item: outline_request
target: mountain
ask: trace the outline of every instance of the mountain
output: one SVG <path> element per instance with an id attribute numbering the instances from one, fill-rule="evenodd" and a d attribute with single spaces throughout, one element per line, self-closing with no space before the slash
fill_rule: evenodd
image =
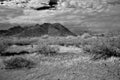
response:
<path id="1" fill-rule="evenodd" d="M 19 33 L 23 31 L 25 29 L 20 26 L 15 26 L 11 28 L 10 28 L 7 30 L 0 30 L 0 35 L 3 36 L 11 36 Z"/>
<path id="2" fill-rule="evenodd" d="M 66 36 L 70 35 L 77 36 L 65 27 L 59 23 L 53 23 L 55 24 L 47 23 L 43 23 L 45 24 L 40 24 L 42 25 L 38 24 L 32 25 L 28 27 L 29 26 L 25 27 L 17 26 L 11 28 L 7 30 L 0 30 L 0 35 L 3 36 L 9 36 L 24 37 L 37 37 L 45 35 L 56 36 Z"/>
<path id="3" fill-rule="evenodd" d="M 62 25 L 58 23 L 51 24 L 49 23 L 45 23 L 41 25 L 37 24 L 32 26 L 25 30 L 21 33 L 16 36 L 25 37 L 32 37 L 45 35 L 56 36 L 66 36 L 71 35 L 75 36 L 75 34 L 73 33 L 65 27 Z"/>
<path id="4" fill-rule="evenodd" d="M 7 33 L 4 35 L 9 36 L 20 33 L 25 29 L 20 26 L 16 26 L 14 27 L 9 29 Z"/>

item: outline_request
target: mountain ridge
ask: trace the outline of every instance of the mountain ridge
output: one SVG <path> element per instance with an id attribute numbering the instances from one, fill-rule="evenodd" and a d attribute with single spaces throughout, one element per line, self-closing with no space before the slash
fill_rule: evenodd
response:
<path id="1" fill-rule="evenodd" d="M 29 26 L 23 26 L 25 27 L 19 26 L 15 26 L 11 28 L 10 28 L 7 30 L 0 30 L 0 35 L 3 36 L 9 36 L 24 37 L 39 37 L 44 35 L 55 36 L 66 36 L 70 35 L 75 36 L 77 35 L 73 33 L 68 29 L 59 23 L 52 23 L 54 24 L 48 23 L 43 23 L 45 24 L 40 24 L 42 25 L 38 24 L 32 25 L 28 27 Z"/>

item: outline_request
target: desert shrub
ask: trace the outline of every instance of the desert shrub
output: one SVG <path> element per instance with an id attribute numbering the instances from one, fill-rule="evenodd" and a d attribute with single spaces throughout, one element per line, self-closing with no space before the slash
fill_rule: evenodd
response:
<path id="1" fill-rule="evenodd" d="M 82 40 L 81 37 L 50 37 L 46 39 L 40 39 L 39 42 L 41 44 L 46 43 L 44 44 L 51 45 L 55 45 L 68 46 L 70 45 L 75 46 L 79 46 L 77 45 L 81 44 Z M 39 44 L 38 43 L 38 45 L 39 45 Z"/>
<path id="2" fill-rule="evenodd" d="M 47 46 L 41 46 L 43 47 L 39 47 L 38 50 L 39 53 L 44 55 L 47 56 L 52 56 L 57 54 L 58 49 L 53 47 Z"/>
<path id="3" fill-rule="evenodd" d="M 108 39 L 103 38 L 102 39 L 98 39 L 90 43 L 92 44 L 84 46 L 83 50 L 87 53 L 92 54 L 93 55 L 93 59 L 99 59 L 103 58 L 106 59 L 106 58 L 114 56 L 115 57 L 120 57 L 120 49 L 113 43 L 115 41 L 111 42 L 110 39 L 106 38 Z M 114 46 L 112 45 L 114 44 Z"/>
<path id="4" fill-rule="evenodd" d="M 18 39 L 14 40 L 13 44 L 16 45 L 24 46 L 25 45 L 29 45 L 35 42 L 37 42 L 37 40 L 35 39 L 33 40 L 28 38 L 24 38 L 22 39 Z"/>
<path id="5" fill-rule="evenodd" d="M 32 39 L 25 38 L 27 39 L 21 39 L 15 38 L 17 39 L 9 38 L 0 38 L 0 54 L 3 52 L 9 47 L 13 45 L 21 45 L 19 46 L 29 45 L 37 41 L 36 39 L 32 40 Z"/>
<path id="6" fill-rule="evenodd" d="M 4 51 L 12 44 L 12 40 L 10 39 L 4 39 L 6 38 L 2 39 L 4 38 L 0 39 L 0 54 Z"/>
<path id="7" fill-rule="evenodd" d="M 107 3 L 112 5 L 116 5 L 120 4 L 120 0 L 108 0 Z"/>
<path id="8" fill-rule="evenodd" d="M 33 67 L 34 67 L 35 63 L 33 61 L 26 59 L 22 57 L 13 57 L 9 59 L 3 61 L 4 64 L 6 69 L 20 69 L 25 68 L 29 69 Z"/>
<path id="9" fill-rule="evenodd" d="M 110 45 L 116 47 L 120 49 L 120 36 L 116 37 L 109 38 L 109 41 Z"/>
<path id="10" fill-rule="evenodd" d="M 8 45 L 0 42 L 0 54 L 4 51 L 5 51 L 8 46 Z"/>

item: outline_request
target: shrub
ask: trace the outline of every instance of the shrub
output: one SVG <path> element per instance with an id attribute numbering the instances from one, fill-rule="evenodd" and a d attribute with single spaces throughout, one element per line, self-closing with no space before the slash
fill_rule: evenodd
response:
<path id="1" fill-rule="evenodd" d="M 112 5 L 116 5 L 120 4 L 120 1 L 118 0 L 110 0 L 112 1 L 108 0 L 107 3 Z"/>
<path id="2" fill-rule="evenodd" d="M 33 61 L 26 59 L 22 57 L 13 57 L 9 59 L 3 61 L 4 64 L 6 69 L 20 69 L 25 68 L 29 69 L 33 67 L 35 64 Z"/>
<path id="3" fill-rule="evenodd" d="M 4 50 L 5 52 L 5 50 L 8 46 L 5 44 L 0 42 L 0 55 Z"/>
<path id="4" fill-rule="evenodd" d="M 109 38 L 109 41 L 110 45 L 116 47 L 120 49 L 120 36 L 117 37 Z"/>
<path id="5" fill-rule="evenodd" d="M 12 40 L 6 39 L 0 39 L 0 53 L 2 53 L 4 51 L 12 44 Z"/>
<path id="6" fill-rule="evenodd" d="M 37 42 L 37 40 L 35 39 L 33 40 L 28 38 L 24 38 L 22 39 L 17 39 L 12 43 L 15 45 L 24 46 L 25 45 L 29 45 L 35 42 Z"/>
<path id="7" fill-rule="evenodd" d="M 57 54 L 58 49 L 53 47 L 47 46 L 41 46 L 43 47 L 39 47 L 39 53 L 44 55 L 47 56 L 52 56 Z"/>
<path id="8" fill-rule="evenodd" d="M 110 39 L 99 39 L 93 42 L 89 45 L 84 46 L 83 50 L 88 53 L 92 54 L 94 57 L 92 58 L 96 60 L 97 59 L 102 59 L 100 58 L 106 59 L 106 58 L 114 56 L 115 57 L 120 57 L 120 49 L 114 45 L 115 46 L 110 45 L 113 44 L 108 40 Z"/>

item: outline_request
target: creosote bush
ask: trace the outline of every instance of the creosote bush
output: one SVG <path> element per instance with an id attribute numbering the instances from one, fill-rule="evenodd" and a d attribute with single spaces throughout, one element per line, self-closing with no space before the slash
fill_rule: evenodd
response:
<path id="1" fill-rule="evenodd" d="M 110 38 L 99 38 L 99 39 L 92 41 L 91 44 L 84 46 L 83 50 L 87 53 L 88 53 L 94 56 L 93 59 L 97 60 L 95 59 L 102 59 L 100 58 L 106 59 L 113 56 L 116 57 L 120 57 L 120 48 L 117 46 L 120 45 L 120 44 L 115 44 L 119 42 L 116 42 L 116 40 L 112 40 L 112 42 Z"/>
<path id="2" fill-rule="evenodd" d="M 42 54 L 46 56 L 52 56 L 57 54 L 58 49 L 53 47 L 47 46 L 42 46 L 41 48 L 40 46 L 38 51 L 41 55 Z"/>
<path id="3" fill-rule="evenodd" d="M 25 38 L 21 39 L 17 39 L 12 43 L 15 45 L 21 46 L 28 45 L 33 44 L 31 43 L 37 42 L 37 40 L 33 40 L 28 38 Z"/>
<path id="4" fill-rule="evenodd" d="M 3 39 L 0 39 L 0 54 L 4 51 L 11 45 L 12 41 L 8 39 L 4 40 L 6 39 L 1 40 Z"/>
<path id="5" fill-rule="evenodd" d="M 0 42 L 0 55 L 4 50 L 5 52 L 5 49 L 9 46 L 5 44 Z"/>
<path id="6" fill-rule="evenodd" d="M 11 58 L 3 61 L 3 62 L 5 66 L 5 69 L 20 69 L 25 68 L 29 69 L 33 67 L 34 67 L 35 63 L 33 61 L 26 59 L 22 57 L 13 57 Z"/>

